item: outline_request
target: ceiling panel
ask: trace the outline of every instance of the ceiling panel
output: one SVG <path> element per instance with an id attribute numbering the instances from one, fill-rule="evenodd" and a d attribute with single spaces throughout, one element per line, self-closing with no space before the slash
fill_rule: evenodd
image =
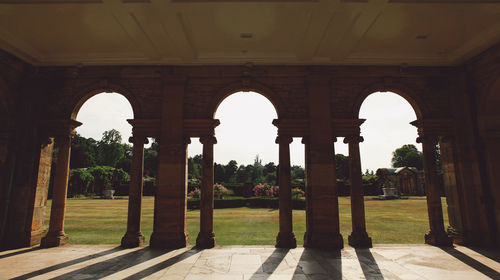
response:
<path id="1" fill-rule="evenodd" d="M 264 64 L 357 64 L 395 65 L 403 63 L 418 65 L 455 65 L 495 44 L 500 42 L 500 3 L 459 1 L 452 4 L 448 1 L 359 0 L 277 1 L 169 1 L 157 0 L 125 1 L 121 0 L 83 1 L 69 0 L 62 4 L 56 1 L 24 1 L 20 4 L 0 0 L 0 47 L 36 65 L 62 65 L 161 64 L 182 65 L 217 64 L 242 64 L 248 62 Z"/>
<path id="2" fill-rule="evenodd" d="M 17 9 L 16 13 L 3 14 L 0 18 L 0 32 L 9 34 L 15 37 L 19 37 L 28 46 L 35 49 L 45 57 L 72 56 L 91 56 L 96 55 L 102 57 L 108 54 L 115 56 L 119 53 L 129 54 L 141 52 L 130 38 L 128 31 L 123 28 L 114 16 L 106 10 L 90 7 L 59 6 L 55 10 L 48 7 L 28 8 Z"/>

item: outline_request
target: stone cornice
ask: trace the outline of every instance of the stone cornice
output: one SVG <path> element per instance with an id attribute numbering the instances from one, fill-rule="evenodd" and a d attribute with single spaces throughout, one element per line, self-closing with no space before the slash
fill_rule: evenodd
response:
<path id="1" fill-rule="evenodd" d="M 47 137 L 67 136 L 71 135 L 75 133 L 74 129 L 82 124 L 82 123 L 72 119 L 68 119 L 64 120 L 60 119 L 58 120 L 41 120 L 39 123 L 39 128 L 43 134 L 49 136 Z"/>
<path id="2" fill-rule="evenodd" d="M 278 135 L 282 136 L 299 137 L 306 137 L 309 133 L 309 121 L 306 119 L 273 119 L 273 123 L 278 129 Z"/>
<path id="3" fill-rule="evenodd" d="M 332 121 L 332 125 L 333 137 L 346 137 L 360 134 L 360 127 L 365 121 L 365 119 L 335 119 L 333 120 Z"/>
<path id="4" fill-rule="evenodd" d="M 192 137 L 213 136 L 215 128 L 220 124 L 220 121 L 216 119 L 184 119 L 183 130 L 184 128 L 184 135 L 187 137 Z M 161 124 L 160 119 L 130 119 L 126 120 L 133 126 L 133 135 L 143 135 L 147 137 L 159 137 Z"/>
<path id="5" fill-rule="evenodd" d="M 409 123 L 416 127 L 417 127 L 419 136 L 448 136 L 454 134 L 454 123 L 452 119 L 421 119 Z"/>

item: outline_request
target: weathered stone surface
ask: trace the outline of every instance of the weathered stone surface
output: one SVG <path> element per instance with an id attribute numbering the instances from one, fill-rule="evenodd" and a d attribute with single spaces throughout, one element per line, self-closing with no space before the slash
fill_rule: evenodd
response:
<path id="1" fill-rule="evenodd" d="M 220 247 L 209 250 L 201 250 L 184 248 L 176 250 L 163 250 L 147 248 L 122 249 L 112 246 L 69 245 L 64 247 L 41 250 L 34 249 L 0 252 L 0 275 L 7 279 L 26 279 L 30 278 L 51 279 L 176 279 L 198 280 L 213 279 L 247 279 L 251 280 L 264 279 L 395 279 L 460 279 L 498 279 L 500 275 L 500 266 L 497 260 L 500 256 L 496 253 L 477 251 L 464 247 L 445 249 L 423 245 L 394 245 L 376 246 L 370 249 L 355 249 L 350 247 L 336 251 L 317 250 L 301 248 L 291 249 L 277 249 L 269 247 Z"/>
<path id="2" fill-rule="evenodd" d="M 35 67 L 2 52 L 0 63 L 0 120 L 6 120 L 0 130 L 0 200 L 9 202 L 0 212 L 2 217 L 6 216 L 4 235 L 0 241 L 2 246 L 29 246 L 32 233 L 39 236 L 40 218 L 46 201 L 42 189 L 36 189 L 37 179 L 43 186 L 44 170 L 39 168 L 40 151 L 39 136 L 56 137 L 53 132 L 39 125 L 40 120 L 68 121 L 75 117 L 81 105 L 90 97 L 104 91 L 117 91 L 128 99 L 134 111 L 134 118 L 137 122 L 155 124 L 143 129 L 158 139 L 160 146 L 158 166 L 159 173 L 152 246 L 184 246 L 188 243 L 185 228 L 186 190 L 186 138 L 203 136 L 194 134 L 204 129 L 188 127 L 193 119 L 198 124 L 213 122 L 213 115 L 218 105 L 228 95 L 241 90 L 253 90 L 267 97 L 275 106 L 280 121 L 298 125 L 287 129 L 306 140 L 307 200 L 307 246 L 323 246 L 342 247 L 338 219 L 338 210 L 333 143 L 334 138 L 349 131 L 345 126 L 348 120 L 356 120 L 363 100 L 374 91 L 393 91 L 406 99 L 414 108 L 419 121 L 423 121 L 424 129 L 429 120 L 449 120 L 448 125 L 435 133 L 436 138 L 451 137 L 454 145 L 448 147 L 444 144 L 444 169 L 447 188 L 451 191 L 448 210 L 458 242 L 488 246 L 498 246 L 500 222 L 500 175 L 500 151 L 497 144 L 500 137 L 500 66 L 500 47 L 496 46 L 460 66 L 450 67 L 348 66 L 295 66 L 261 65 L 252 67 L 240 66 L 149 66 Z M 431 194 L 429 213 L 431 230 L 443 228 L 436 206 L 436 195 Z M 363 228 L 359 192 L 354 198 L 356 227 Z M 432 176 L 426 176 L 426 184 L 433 184 Z"/>

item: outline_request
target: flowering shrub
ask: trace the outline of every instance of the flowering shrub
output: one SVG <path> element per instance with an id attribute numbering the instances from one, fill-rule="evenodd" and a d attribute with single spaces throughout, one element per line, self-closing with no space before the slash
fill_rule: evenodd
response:
<path id="1" fill-rule="evenodd" d="M 191 198 L 200 198 L 201 194 L 201 192 L 199 188 L 195 188 L 194 190 L 188 193 L 188 196 Z"/>
<path id="2" fill-rule="evenodd" d="M 214 184 L 214 197 L 217 197 L 218 199 L 222 199 L 226 196 L 231 195 L 231 191 L 226 188 L 220 184 L 216 184 L 218 183 Z"/>
<path id="3" fill-rule="evenodd" d="M 253 189 L 254 196 L 262 196 L 275 197 L 279 196 L 279 187 L 277 186 L 268 185 L 267 183 L 262 184 L 261 182 L 260 184 L 256 185 Z"/>
<path id="4" fill-rule="evenodd" d="M 214 184 L 214 197 L 219 198 L 217 199 L 222 199 L 227 196 L 232 194 L 232 192 L 220 184 Z M 188 193 L 188 196 L 191 198 L 200 198 L 201 196 L 201 192 L 200 188 L 195 188 L 194 190 Z"/>
<path id="5" fill-rule="evenodd" d="M 305 192 L 299 188 L 293 188 L 292 191 L 292 197 L 296 199 L 298 199 L 305 196 Z"/>

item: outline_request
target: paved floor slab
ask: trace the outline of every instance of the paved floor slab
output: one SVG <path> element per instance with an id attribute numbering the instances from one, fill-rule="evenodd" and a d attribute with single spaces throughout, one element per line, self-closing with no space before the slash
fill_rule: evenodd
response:
<path id="1" fill-rule="evenodd" d="M 114 246 L 98 245 L 68 245 L 62 247 L 49 249 L 31 248 L 0 252 L 0 279 L 118 279 L 219 280 L 285 280 L 354 279 L 402 279 L 406 280 L 435 279 L 471 280 L 488 279 L 500 279 L 500 252 L 481 250 L 459 246 L 452 248 L 440 248 L 424 245 L 380 245 L 370 249 L 356 249 L 348 247 L 340 251 L 327 251 L 299 248 L 289 250 L 270 247 L 256 247 L 248 246 L 222 247 L 206 250 L 187 248 L 175 250 L 157 250 L 146 247 L 125 249 Z"/>

